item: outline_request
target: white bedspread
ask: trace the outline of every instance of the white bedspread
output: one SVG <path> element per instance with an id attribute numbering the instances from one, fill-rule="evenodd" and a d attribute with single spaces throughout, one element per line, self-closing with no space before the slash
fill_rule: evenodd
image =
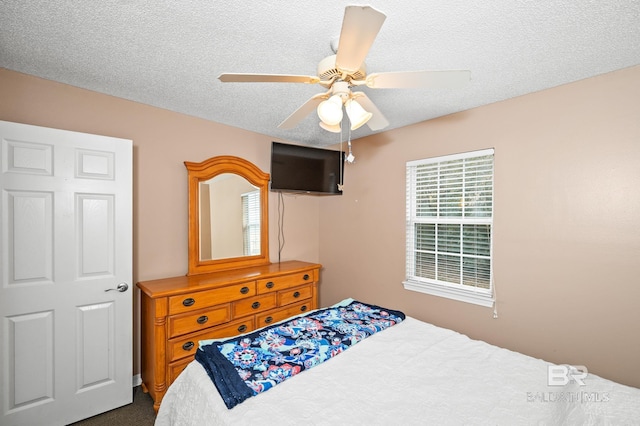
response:
<path id="1" fill-rule="evenodd" d="M 404 322 L 372 336 L 336 357 L 228 410 L 205 371 L 197 361 L 192 362 L 169 388 L 161 404 L 156 425 L 309 425 L 376 425 L 380 424 L 431 425 L 640 425 L 640 389 L 629 387 L 589 374 L 582 384 L 572 381 L 564 386 L 547 386 L 547 376 L 550 363 L 471 339 L 461 334 L 407 317 Z"/>

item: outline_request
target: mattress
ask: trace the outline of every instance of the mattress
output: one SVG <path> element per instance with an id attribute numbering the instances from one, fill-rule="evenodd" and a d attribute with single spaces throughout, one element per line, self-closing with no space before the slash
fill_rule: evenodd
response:
<path id="1" fill-rule="evenodd" d="M 296 424 L 327 425 L 345 424 L 354 425 L 396 424 L 413 425 L 435 424 L 442 425 L 557 425 L 561 424 L 602 425 L 640 425 L 640 389 L 619 384 L 591 374 L 584 374 L 480 341 L 473 340 L 462 334 L 408 317 L 403 322 L 370 337 L 337 356 L 229 409 L 225 405 L 211 379 L 197 361 L 190 363 L 169 388 L 162 401 L 155 425 L 238 425 L 254 423 L 279 426 Z"/>

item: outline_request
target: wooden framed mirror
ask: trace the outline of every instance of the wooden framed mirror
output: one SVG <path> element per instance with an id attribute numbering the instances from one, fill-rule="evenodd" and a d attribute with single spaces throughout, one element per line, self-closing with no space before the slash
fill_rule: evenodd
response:
<path id="1" fill-rule="evenodd" d="M 263 172 L 249 161 L 233 156 L 217 156 L 199 163 L 189 162 L 184 163 L 188 171 L 189 204 L 188 243 L 188 275 L 192 275 L 251 266 L 270 264 L 268 252 L 268 192 L 269 174 Z"/>

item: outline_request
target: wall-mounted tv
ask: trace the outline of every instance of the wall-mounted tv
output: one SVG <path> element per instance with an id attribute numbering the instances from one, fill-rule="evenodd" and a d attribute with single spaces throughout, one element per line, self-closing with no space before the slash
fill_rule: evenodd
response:
<path id="1" fill-rule="evenodd" d="M 313 194 L 342 195 L 338 185 L 343 183 L 344 171 L 344 152 L 326 149 L 273 142 L 271 156 L 271 191 L 299 192 Z"/>

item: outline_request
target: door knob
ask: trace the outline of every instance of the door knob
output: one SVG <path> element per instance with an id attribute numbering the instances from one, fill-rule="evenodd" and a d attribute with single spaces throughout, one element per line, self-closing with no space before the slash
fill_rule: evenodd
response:
<path id="1" fill-rule="evenodd" d="M 116 288 L 106 289 L 105 292 L 112 291 L 124 292 L 128 290 L 128 284 L 123 282 L 123 283 L 118 284 L 118 285 Z"/>

